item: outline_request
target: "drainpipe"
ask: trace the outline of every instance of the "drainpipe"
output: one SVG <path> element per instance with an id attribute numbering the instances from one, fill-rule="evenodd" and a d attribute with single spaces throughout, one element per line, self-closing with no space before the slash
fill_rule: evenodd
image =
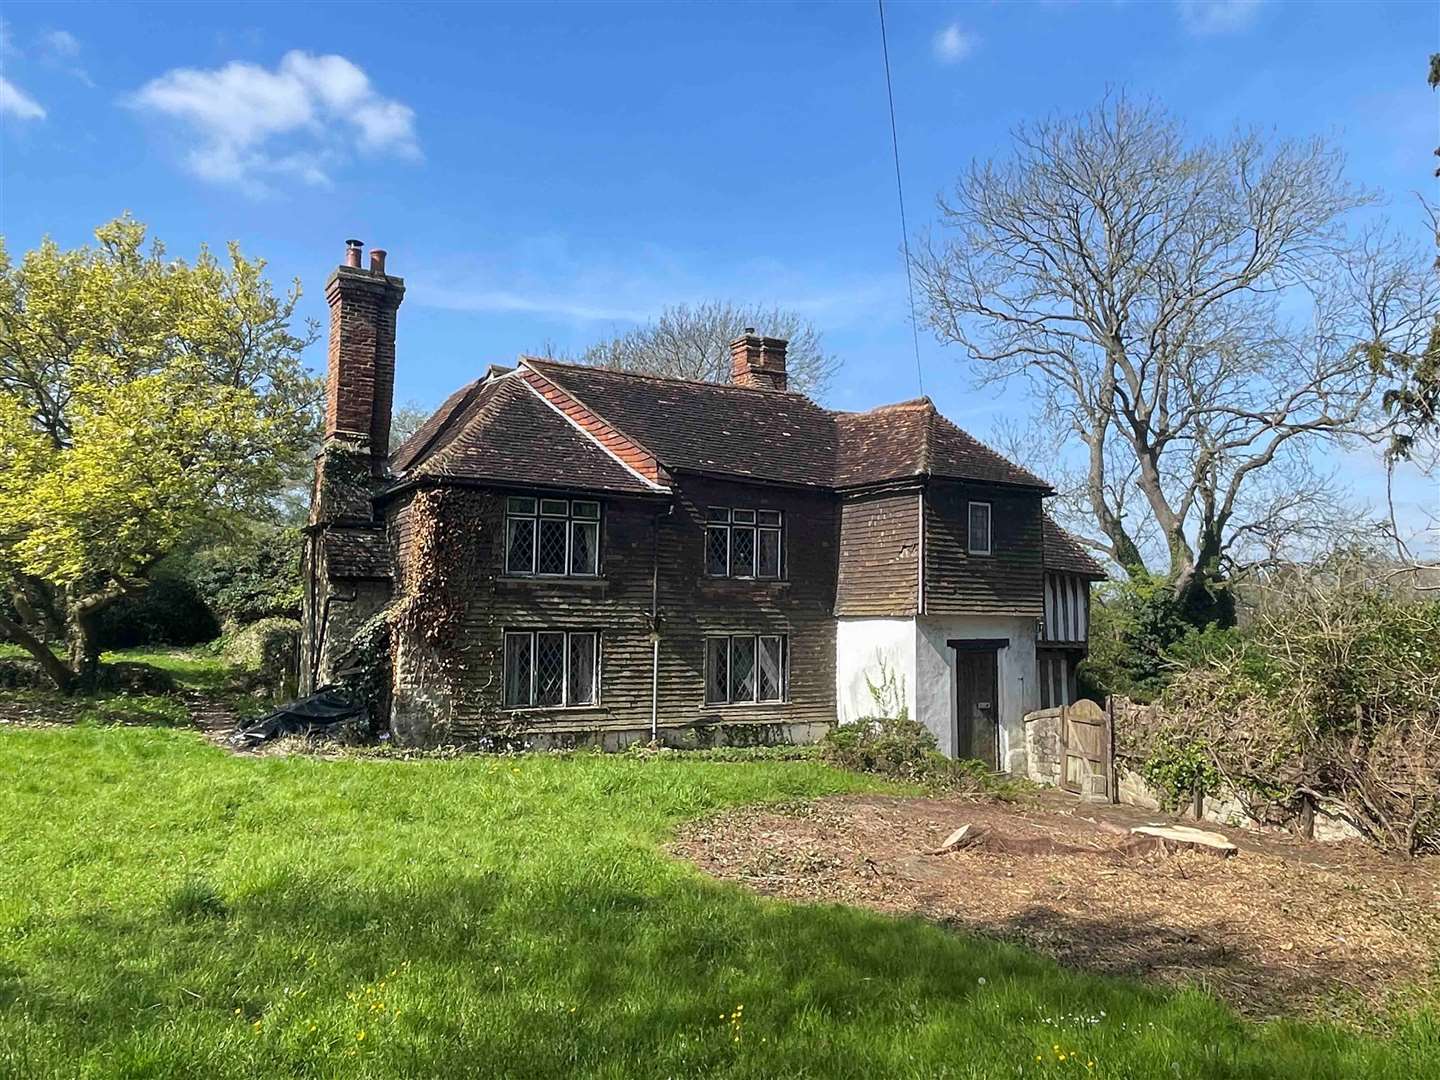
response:
<path id="1" fill-rule="evenodd" d="M 925 560 L 926 556 L 925 545 L 926 521 L 925 491 L 922 482 L 922 486 L 917 495 L 918 501 L 918 515 L 919 523 L 917 543 L 917 615 L 924 615 L 926 606 L 925 601 Z"/>
<path id="2" fill-rule="evenodd" d="M 658 599 L 659 531 L 660 514 L 658 510 L 652 518 L 652 590 L 650 620 L 651 626 L 652 662 L 651 725 L 651 744 L 658 743 L 658 692 L 660 635 L 659 630 Z M 673 513 L 673 502 L 668 510 Z"/>

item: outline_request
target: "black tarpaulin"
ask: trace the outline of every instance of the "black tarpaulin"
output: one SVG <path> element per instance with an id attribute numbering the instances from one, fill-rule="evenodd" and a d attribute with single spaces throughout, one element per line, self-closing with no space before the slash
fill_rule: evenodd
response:
<path id="1" fill-rule="evenodd" d="M 342 689 L 327 687 L 308 697 L 284 704 L 261 719 L 236 731 L 230 740 L 237 745 L 254 745 L 286 734 L 301 734 L 324 729 L 361 716 L 365 713 L 364 705 L 355 703 Z"/>

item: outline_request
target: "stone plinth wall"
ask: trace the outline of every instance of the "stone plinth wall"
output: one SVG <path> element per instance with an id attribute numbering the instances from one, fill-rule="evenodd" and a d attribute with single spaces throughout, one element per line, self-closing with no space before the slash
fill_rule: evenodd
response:
<path id="1" fill-rule="evenodd" d="M 1061 734 L 1062 712 L 1061 708 L 1049 708 L 1030 713 L 1024 718 L 1024 739 L 1026 755 L 1026 775 L 1031 781 L 1047 786 L 1060 786 L 1062 762 L 1062 739 Z"/>

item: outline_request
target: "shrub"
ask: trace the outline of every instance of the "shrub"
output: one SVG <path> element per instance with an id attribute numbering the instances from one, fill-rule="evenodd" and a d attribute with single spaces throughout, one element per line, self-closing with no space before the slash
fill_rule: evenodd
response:
<path id="1" fill-rule="evenodd" d="M 301 535 L 299 529 L 256 526 L 235 539 L 202 550 L 194 555 L 188 575 L 199 595 L 221 623 L 231 627 L 269 618 L 299 619 L 301 610 L 302 592 L 300 575 Z"/>
<path id="2" fill-rule="evenodd" d="M 1189 803 L 1195 792 L 1214 792 L 1219 785 L 1219 775 L 1206 749 L 1201 743 L 1167 732 L 1160 735 L 1151 747 L 1149 757 L 1139 770 L 1146 782 L 1160 793 L 1162 805 L 1172 811 L 1182 808 Z"/>
<path id="3" fill-rule="evenodd" d="M 1010 784 L 998 780 L 982 762 L 950 759 L 939 752 L 934 735 L 921 724 L 902 715 L 895 717 L 864 718 L 854 723 L 837 726 L 821 741 L 821 757 L 828 763 L 837 767 L 874 774 L 935 789 L 1003 792 Z"/>
<path id="4" fill-rule="evenodd" d="M 278 698 L 292 696 L 296 688 L 296 666 L 301 628 L 299 621 L 283 618 L 265 618 L 227 632 L 218 643 L 218 652 L 223 662 L 229 667 L 244 675 L 251 686 Z"/>
<path id="5" fill-rule="evenodd" d="M 219 625 L 198 589 L 183 574 L 176 562 L 166 562 L 152 577 L 147 587 L 135 596 L 125 596 L 99 614 L 97 636 L 102 649 L 120 649 L 151 645 L 192 645 L 213 640 L 220 632 Z"/>
<path id="6" fill-rule="evenodd" d="M 1340 801 L 1374 844 L 1401 852 L 1440 851 L 1440 601 L 1408 588 L 1391 567 L 1346 554 L 1312 568 L 1293 568 L 1254 588 L 1254 612 L 1244 642 L 1206 655 L 1198 665 L 1177 674 L 1164 696 L 1175 737 L 1203 746 L 1220 778 L 1261 803 L 1289 803 L 1301 797 Z"/>
<path id="7" fill-rule="evenodd" d="M 1164 577 L 1148 575 L 1100 586 L 1092 606 L 1088 655 L 1078 668 L 1080 696 L 1102 701 L 1107 694 L 1124 695 L 1142 703 L 1155 700 L 1178 671 L 1238 646 L 1243 639 L 1236 629 L 1215 624 L 1196 626 L 1185 609 L 1174 599 L 1172 587 Z"/>

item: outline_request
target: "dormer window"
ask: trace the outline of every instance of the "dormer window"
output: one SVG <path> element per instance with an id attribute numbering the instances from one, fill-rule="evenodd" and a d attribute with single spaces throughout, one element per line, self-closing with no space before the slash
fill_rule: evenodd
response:
<path id="1" fill-rule="evenodd" d="M 598 502 L 526 496 L 506 499 L 506 540 L 505 569 L 507 574 L 546 577 L 583 576 L 592 577 L 598 574 L 600 507 Z"/>
<path id="2" fill-rule="evenodd" d="M 780 511 L 725 507 L 709 507 L 705 535 L 705 566 L 707 576 L 767 580 L 779 580 L 783 570 L 783 519 Z"/>
<path id="3" fill-rule="evenodd" d="M 970 554 L 989 555 L 992 551 L 992 514 L 990 502 L 971 501 L 968 505 L 968 550 Z"/>

